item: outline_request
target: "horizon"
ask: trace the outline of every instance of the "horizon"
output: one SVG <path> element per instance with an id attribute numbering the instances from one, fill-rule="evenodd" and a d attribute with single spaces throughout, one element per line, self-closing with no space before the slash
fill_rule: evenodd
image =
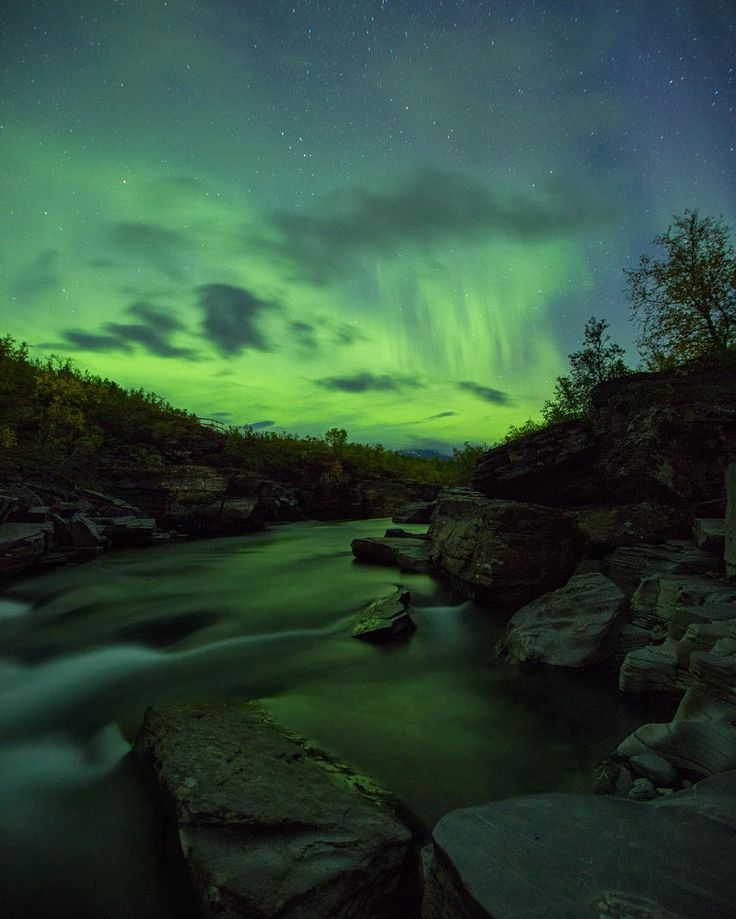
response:
<path id="1" fill-rule="evenodd" d="M 539 412 L 592 314 L 609 322 L 611 336 L 637 360 L 622 270 L 633 266 L 677 213 L 694 208 L 733 224 L 736 213 L 733 46 L 736 18 L 721 2 L 650 3 L 644 11 L 573 2 L 427 3 L 237 2 L 226 0 L 143 2 L 44 1 L 1 12 L 6 108 L 2 131 L 8 241 L 2 256 L 3 329 L 32 345 L 34 357 L 55 352 L 90 372 L 160 394 L 177 407 L 229 424 L 318 436 L 333 426 L 346 429 L 351 441 L 448 454 L 465 442 L 490 443 Z"/>

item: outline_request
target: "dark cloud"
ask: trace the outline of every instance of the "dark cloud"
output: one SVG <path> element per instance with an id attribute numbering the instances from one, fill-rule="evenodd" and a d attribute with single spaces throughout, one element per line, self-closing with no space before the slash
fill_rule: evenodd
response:
<path id="1" fill-rule="evenodd" d="M 316 283 L 324 283 L 346 269 L 356 255 L 366 251 L 391 253 L 405 245 L 427 244 L 450 239 L 468 240 L 495 232 L 532 240 L 568 233 L 599 224 L 611 216 L 573 185 L 551 182 L 529 194 L 498 193 L 473 177 L 429 167 L 418 170 L 400 185 L 385 193 L 346 189 L 324 199 L 319 210 L 311 213 L 275 213 L 269 218 L 273 236 L 258 243 L 293 264 L 300 273 Z"/>
<path id="2" fill-rule="evenodd" d="M 227 284 L 216 283 L 201 286 L 197 289 L 200 307 L 203 311 L 203 331 L 206 338 L 225 356 L 235 355 L 248 348 L 264 351 L 270 350 L 270 346 L 259 329 L 257 323 L 262 314 L 276 308 L 276 305 L 260 298 L 245 288 Z"/>
<path id="3" fill-rule="evenodd" d="M 341 345 L 350 345 L 358 341 L 365 341 L 369 339 L 355 326 L 348 324 L 341 324 L 334 329 L 333 339 L 336 344 Z"/>
<path id="4" fill-rule="evenodd" d="M 506 405 L 510 404 L 510 398 L 509 394 L 503 391 L 481 385 L 471 381 L 457 382 L 457 387 L 461 390 L 470 392 L 480 398 L 487 402 L 499 405 Z"/>
<path id="5" fill-rule="evenodd" d="M 277 423 L 272 420 L 264 420 L 248 424 L 247 426 L 255 430 L 268 428 L 273 426 Z"/>
<path id="6" fill-rule="evenodd" d="M 180 320 L 168 313 L 166 313 L 144 302 L 136 302 L 128 308 L 127 312 L 131 315 L 141 320 L 149 327 L 163 333 L 169 333 L 183 329 L 183 325 Z"/>
<path id="7" fill-rule="evenodd" d="M 70 345 L 80 350 L 101 352 L 120 351 L 131 352 L 132 348 L 131 343 L 115 335 L 89 333 L 79 330 L 70 329 L 63 332 L 64 342 L 44 346 L 49 347 L 57 347 L 66 348 Z"/>
<path id="8" fill-rule="evenodd" d="M 232 413 L 227 411 L 218 411 L 216 412 L 211 412 L 210 415 L 213 418 L 222 419 L 226 419 L 232 417 Z"/>
<path id="9" fill-rule="evenodd" d="M 449 417 L 456 416 L 458 413 L 454 411 L 445 411 L 428 417 L 426 420 L 429 421 Z"/>
<path id="10" fill-rule="evenodd" d="M 319 350 L 319 343 L 315 326 L 307 322 L 301 321 L 293 321 L 288 325 L 293 338 L 302 350 L 307 351 L 314 352 Z"/>
<path id="11" fill-rule="evenodd" d="M 197 360 L 199 356 L 191 349 L 173 345 L 168 338 L 171 333 L 182 329 L 183 325 L 178 319 L 143 302 L 138 302 L 130 306 L 126 312 L 142 321 L 135 323 L 105 323 L 98 332 L 91 333 L 75 329 L 65 330 L 63 334 L 65 341 L 58 347 L 66 347 L 70 345 L 81 350 L 106 352 L 107 351 L 132 351 L 135 345 L 142 346 L 148 353 L 161 357 Z"/>
<path id="12" fill-rule="evenodd" d="M 18 275 L 11 289 L 13 294 L 23 300 L 33 300 L 47 291 L 61 288 L 61 280 L 58 268 L 60 254 L 58 250 L 52 249 L 47 249 L 40 252 Z"/>
<path id="13" fill-rule="evenodd" d="M 406 388 L 418 388 L 423 385 L 410 377 L 385 375 L 377 375 L 367 372 L 347 377 L 336 377 L 324 378 L 316 381 L 318 385 L 328 389 L 353 393 L 371 391 L 396 391 Z"/>
<path id="14" fill-rule="evenodd" d="M 144 324 L 106 323 L 103 327 L 103 331 L 129 344 L 141 344 L 149 353 L 163 357 L 176 357 L 191 360 L 196 358 L 196 354 L 192 349 L 175 346 L 168 342 L 160 330 Z"/>

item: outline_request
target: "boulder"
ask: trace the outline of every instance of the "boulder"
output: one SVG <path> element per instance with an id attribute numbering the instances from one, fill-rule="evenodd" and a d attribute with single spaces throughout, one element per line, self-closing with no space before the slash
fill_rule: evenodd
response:
<path id="1" fill-rule="evenodd" d="M 413 524 L 420 524 L 429 523 L 435 504 L 434 502 L 412 502 L 401 507 L 394 513 L 392 519 L 394 523 Z"/>
<path id="2" fill-rule="evenodd" d="M 408 637 L 416 627 L 407 610 L 410 600 L 410 595 L 409 591 L 399 588 L 391 595 L 372 602 L 361 614 L 353 628 L 352 634 L 354 638 L 378 642 L 389 642 Z"/>
<path id="3" fill-rule="evenodd" d="M 1 523 L 0 528 L 0 579 L 17 574 L 29 568 L 42 558 L 50 543 L 53 530 L 52 524 L 14 523 Z"/>
<path id="4" fill-rule="evenodd" d="M 351 544 L 352 552 L 358 561 L 397 567 L 401 570 L 427 572 L 431 570 L 430 553 L 430 543 L 424 538 L 390 537 L 369 537 L 354 539 Z"/>
<path id="5" fill-rule="evenodd" d="M 581 544 L 576 529 L 560 512 L 552 508 L 511 501 L 492 500 L 468 489 L 450 489 L 439 496 L 429 529 L 432 562 L 445 573 L 457 592 L 468 598 L 489 600 L 501 610 L 515 609 L 546 592 L 562 585 L 568 580 L 581 553 Z"/>
<path id="6" fill-rule="evenodd" d="M 727 467 L 726 476 L 727 507 L 724 525 L 724 556 L 726 568 L 726 572 L 729 577 L 736 577 L 736 463 L 732 463 Z"/>
<path id="7" fill-rule="evenodd" d="M 657 787 L 672 787 L 678 783 L 679 778 L 676 770 L 666 759 L 651 752 L 647 752 L 631 757 L 630 766 L 636 774 L 648 779 Z"/>
<path id="8" fill-rule="evenodd" d="M 584 667 L 611 656 L 615 652 L 619 632 L 625 620 L 628 604 L 624 594 L 613 582 L 599 572 L 573 576 L 564 587 L 546 594 L 516 612 L 510 620 L 505 634 L 497 646 L 497 653 L 515 663 L 539 663 L 568 667 Z"/>
<path id="9" fill-rule="evenodd" d="M 435 828 L 432 864 L 429 869 L 422 914 L 423 919 L 458 917 L 478 919 L 528 919 L 532 917 L 650 919 L 731 919 L 736 895 L 736 874 L 728 869 L 736 842 L 736 772 L 699 782 L 694 788 L 648 802 L 570 794 L 547 794 L 518 798 L 455 811 L 442 818 Z"/>
<path id="10" fill-rule="evenodd" d="M 148 711 L 134 748 L 167 813 L 170 844 L 181 850 L 200 912 L 205 916 L 232 919 L 249 917 L 291 919 L 332 916 L 347 919 L 410 919 L 417 916 L 417 861 L 410 831 L 392 813 L 387 796 L 368 780 L 303 741 L 276 728 L 261 710 L 247 703 L 170 704 Z"/>

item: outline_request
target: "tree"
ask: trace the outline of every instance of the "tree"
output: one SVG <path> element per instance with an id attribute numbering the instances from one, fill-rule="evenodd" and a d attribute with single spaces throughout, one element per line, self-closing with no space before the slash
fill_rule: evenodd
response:
<path id="1" fill-rule="evenodd" d="M 333 427 L 327 430 L 324 435 L 324 441 L 334 453 L 340 453 L 343 447 L 346 445 L 348 437 L 348 433 L 345 429 Z"/>
<path id="2" fill-rule="evenodd" d="M 722 219 L 700 218 L 697 211 L 686 210 L 684 214 L 675 216 L 667 231 L 654 239 L 654 244 L 664 248 L 665 254 L 661 261 L 642 255 L 638 268 L 626 271 L 633 317 L 640 327 L 639 349 L 647 368 L 658 369 L 697 359 L 723 359 L 736 344 L 736 253 L 730 239 L 730 229 L 723 224 Z"/>
<path id="3" fill-rule="evenodd" d="M 544 402 L 542 415 L 546 424 L 552 423 L 585 415 L 591 409 L 591 392 L 598 383 L 627 374 L 629 370 L 623 359 L 624 351 L 618 344 L 612 343 L 607 332 L 608 322 L 591 317 L 585 325 L 584 334 L 584 347 L 579 351 L 569 354 L 570 374 L 556 378 L 554 397 Z"/>

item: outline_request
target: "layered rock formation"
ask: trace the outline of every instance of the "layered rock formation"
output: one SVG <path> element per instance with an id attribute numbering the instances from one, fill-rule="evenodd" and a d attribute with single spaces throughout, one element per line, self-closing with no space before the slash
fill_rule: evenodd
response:
<path id="1" fill-rule="evenodd" d="M 599 385 L 593 392 L 593 413 L 585 420 L 563 423 L 489 451 L 480 459 L 473 482 L 474 487 L 488 496 L 565 506 L 646 502 L 691 507 L 701 501 L 720 496 L 729 452 L 736 452 L 736 389 L 732 372 L 724 369 L 685 375 L 681 373 L 635 374 Z"/>
<path id="2" fill-rule="evenodd" d="M 468 489 L 452 489 L 441 493 L 437 499 L 429 530 L 432 563 L 447 577 L 457 592 L 466 597 L 486 600 L 502 610 L 515 609 L 544 592 L 562 585 L 570 576 L 581 553 L 582 542 L 575 528 L 562 513 L 552 508 L 512 501 L 492 500 Z"/>

